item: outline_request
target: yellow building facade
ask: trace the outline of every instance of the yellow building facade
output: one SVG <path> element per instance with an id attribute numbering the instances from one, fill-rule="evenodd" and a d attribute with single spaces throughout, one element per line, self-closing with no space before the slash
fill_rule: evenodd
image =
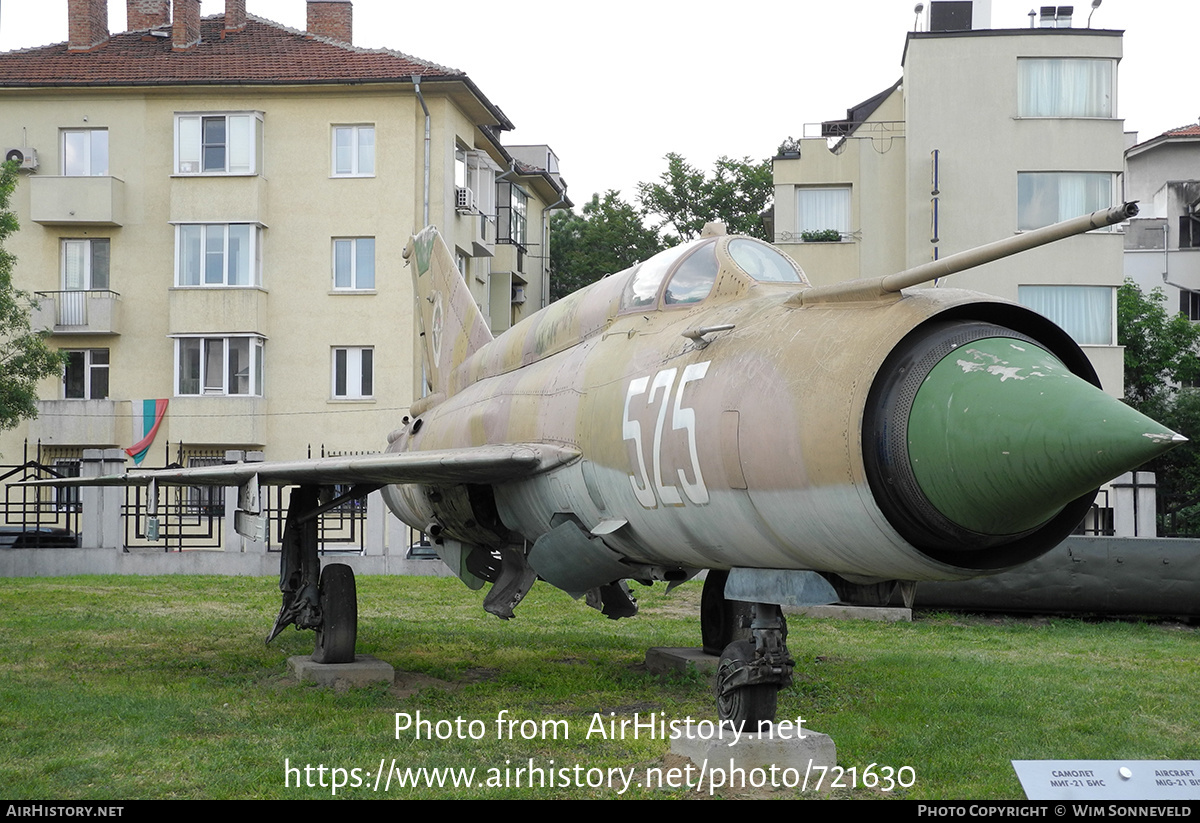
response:
<path id="1" fill-rule="evenodd" d="M 38 418 L 0 437 L 1 462 L 14 463 L 37 444 L 66 464 L 85 448 L 130 447 L 138 440 L 145 399 L 169 400 L 146 465 L 235 450 L 263 450 L 268 459 L 296 459 L 311 453 L 379 450 L 423 387 L 411 279 L 401 255 L 411 233 L 432 222 L 452 243 L 464 275 L 495 332 L 545 304 L 549 291 L 546 234 L 550 209 L 570 206 L 554 155 L 546 146 L 503 147 L 497 135 L 513 126 L 462 72 L 398 53 L 353 48 L 349 1 L 309 0 L 308 33 L 246 15 L 244 0 L 228 0 L 224 15 L 200 19 L 198 0 L 127 0 L 131 32 L 109 35 L 105 0 L 69 0 L 71 27 L 68 43 L 0 55 L 0 146 L 25 159 L 13 206 L 22 227 L 7 246 L 17 257 L 16 285 L 39 296 L 34 325 L 52 331 L 51 345 L 70 352 L 65 376 L 42 383 Z"/>

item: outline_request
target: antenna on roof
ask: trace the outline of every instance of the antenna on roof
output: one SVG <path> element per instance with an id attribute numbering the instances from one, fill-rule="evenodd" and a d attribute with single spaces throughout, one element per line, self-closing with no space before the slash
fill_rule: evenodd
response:
<path id="1" fill-rule="evenodd" d="M 918 2 L 913 10 L 915 16 L 913 30 L 915 32 L 919 30 L 919 22 L 921 13 L 924 11 L 924 3 Z"/>

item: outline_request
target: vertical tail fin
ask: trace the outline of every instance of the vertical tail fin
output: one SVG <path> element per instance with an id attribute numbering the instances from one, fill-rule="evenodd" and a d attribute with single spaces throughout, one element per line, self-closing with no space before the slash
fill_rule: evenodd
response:
<path id="1" fill-rule="evenodd" d="M 403 255 L 413 266 L 413 276 L 427 378 L 433 394 L 447 392 L 451 372 L 471 355 L 493 339 L 491 332 L 454 260 L 451 252 L 435 227 L 429 226 L 412 237 Z"/>

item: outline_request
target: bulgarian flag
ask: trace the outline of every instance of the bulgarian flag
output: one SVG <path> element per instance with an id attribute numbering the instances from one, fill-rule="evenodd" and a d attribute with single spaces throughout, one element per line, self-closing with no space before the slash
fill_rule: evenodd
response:
<path id="1" fill-rule="evenodd" d="M 140 415 L 135 414 L 133 419 L 134 429 L 134 437 L 139 438 L 135 444 L 124 451 L 134 459 L 135 465 L 140 465 L 150 448 L 165 414 L 168 404 L 168 399 L 144 399 L 142 403 L 142 410 Z"/>

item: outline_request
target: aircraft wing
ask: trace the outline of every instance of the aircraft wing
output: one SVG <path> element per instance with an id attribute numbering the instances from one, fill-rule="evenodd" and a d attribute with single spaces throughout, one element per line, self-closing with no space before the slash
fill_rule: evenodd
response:
<path id="1" fill-rule="evenodd" d="M 256 478 L 260 485 L 312 485 L 422 483 L 428 484 L 493 483 L 534 475 L 573 461 L 580 455 L 575 449 L 540 444 L 507 444 L 455 449 L 328 458 L 282 462 L 240 463 L 216 466 L 154 470 L 135 470 L 121 474 L 96 477 L 27 481 L 21 485 L 52 486 L 123 486 L 151 484 L 181 486 L 239 486 Z"/>

